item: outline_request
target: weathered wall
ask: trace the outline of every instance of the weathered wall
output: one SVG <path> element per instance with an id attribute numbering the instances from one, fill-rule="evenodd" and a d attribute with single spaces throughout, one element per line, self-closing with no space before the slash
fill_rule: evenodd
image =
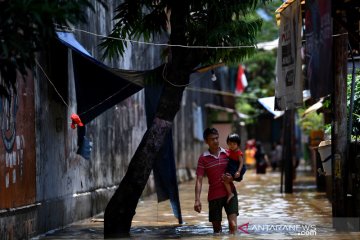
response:
<path id="1" fill-rule="evenodd" d="M 174 120 L 174 128 L 173 130 L 174 136 L 175 158 L 177 162 L 178 177 L 181 181 L 186 180 L 195 176 L 194 171 L 197 165 L 197 161 L 200 155 L 206 148 L 206 146 L 202 139 L 203 128 L 210 127 L 211 123 L 208 122 L 208 113 L 205 107 L 205 105 L 209 103 L 222 104 L 222 97 L 219 95 L 201 92 L 200 89 L 214 89 L 219 88 L 220 81 L 211 82 L 211 72 L 207 73 L 203 74 L 198 73 L 192 74 L 188 88 L 185 89 L 181 108 Z M 197 120 L 198 115 L 195 114 L 193 109 L 200 106 L 202 114 L 201 115 L 202 129 L 198 129 L 200 124 L 194 124 Z M 196 136 L 194 132 L 199 131 L 201 136 Z"/>
<path id="2" fill-rule="evenodd" d="M 68 95 L 71 100 L 67 108 L 57 97 L 54 91 L 44 78 L 38 80 L 38 98 L 36 102 L 38 107 L 37 135 L 39 140 L 37 162 L 38 169 L 37 176 L 37 201 L 43 203 L 38 208 L 37 232 L 43 232 L 66 225 L 74 221 L 89 217 L 104 210 L 107 202 L 123 177 L 132 156 L 146 129 L 144 102 L 144 91 L 140 92 L 113 107 L 86 125 L 87 136 L 93 143 L 90 161 L 85 159 L 76 154 L 77 146 L 77 131 L 70 128 L 69 121 L 71 113 L 76 112 L 76 104 L 74 90 L 74 80 L 72 74 L 72 61 L 70 51 L 68 57 Z M 151 59 L 161 59 L 151 51 L 134 46 L 123 59 L 107 61 L 106 64 L 115 67 L 130 69 L 154 68 L 159 63 Z M 95 12 L 88 12 L 90 22 L 86 25 L 75 26 L 75 28 L 103 35 L 108 34 L 112 26 L 110 22 L 113 16 L 113 8 L 119 1 L 117 3 L 109 4 L 107 12 L 101 5 L 96 5 Z M 101 55 L 99 48 L 100 38 L 84 32 L 76 31 L 74 33 L 79 41 L 95 58 L 100 59 Z M 63 124 L 60 129 L 57 125 L 59 121 Z M 140 60 L 133 56 L 142 56 Z M 40 72 L 38 76 L 43 76 Z"/>
<path id="3" fill-rule="evenodd" d="M 33 102 L 34 108 L 26 112 L 22 109 L 20 114 L 25 116 L 24 121 L 28 120 L 27 124 L 31 124 L 28 116 L 36 116 L 32 123 L 35 129 L 27 128 L 27 138 L 34 141 L 34 145 L 27 145 L 29 151 L 34 153 L 32 157 L 26 157 L 36 164 L 36 176 L 31 179 L 34 183 L 28 182 L 33 188 L 33 197 L 30 201 L 24 201 L 20 204 L 14 205 L 12 209 L 0 209 L 0 239 L 24 239 L 54 229 L 60 228 L 72 222 L 92 216 L 104 210 L 107 203 L 126 171 L 130 160 L 146 130 L 146 121 L 143 90 L 113 107 L 86 125 L 87 136 L 93 143 L 91 158 L 87 160 L 76 154 L 77 148 L 77 131 L 70 128 L 70 115 L 76 111 L 76 101 L 71 51 L 59 51 L 54 49 L 41 55 L 38 60 L 40 65 L 36 68 L 34 82 L 34 94 L 23 94 L 21 101 Z M 196 166 L 199 155 L 204 149 L 203 141 L 195 138 L 193 127 L 197 117 L 192 109 L 196 106 L 203 107 L 205 103 L 213 102 L 218 96 L 191 91 L 185 91 L 183 104 L 174 122 L 174 135 L 175 157 L 177 164 L 179 181 L 184 181 L 194 177 L 193 170 Z M 88 11 L 90 23 L 76 26 L 74 33 L 80 43 L 97 59 L 101 59 L 101 53 L 98 47 L 101 37 L 89 33 L 94 33 L 102 35 L 108 34 L 112 27 L 113 9 L 121 1 L 109 1 L 108 11 L 99 5 L 95 5 L 95 12 Z M 106 65 L 123 69 L 141 70 L 154 68 L 161 64 L 159 47 L 138 44 L 134 44 L 128 48 L 124 57 L 116 60 L 105 60 Z M 199 81 L 196 77 L 192 81 L 191 86 L 212 88 L 212 83 L 209 75 Z M 154 192 L 154 183 L 152 175 L 144 191 L 144 195 Z M 202 121 L 205 128 L 206 113 L 203 109 Z M 59 94 L 55 91 L 53 82 Z M 60 99 L 59 93 L 65 99 Z M 1 191 L 0 198 L 3 199 Z M 5 156 L 3 152 L 1 157 Z"/>
<path id="4" fill-rule="evenodd" d="M 35 127 L 34 104 L 34 83 L 32 73 L 27 76 L 18 75 L 15 89 L 12 85 L 5 85 L 0 74 L 0 85 L 6 90 L 11 98 L 7 98 L 2 95 L 0 97 L 0 197 L 0 239 L 18 239 L 24 231 L 28 232 L 32 232 L 32 223 L 35 218 L 35 214 L 34 210 L 36 198 L 35 169 L 36 171 L 35 146 Z M 20 226 L 22 230 L 19 235 L 17 228 Z"/>

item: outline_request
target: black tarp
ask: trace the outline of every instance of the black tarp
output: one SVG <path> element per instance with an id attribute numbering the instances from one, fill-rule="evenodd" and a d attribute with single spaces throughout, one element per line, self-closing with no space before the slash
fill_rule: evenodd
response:
<path id="1" fill-rule="evenodd" d="M 107 66 L 93 58 L 76 40 L 71 33 L 64 32 L 58 33 L 58 35 L 61 42 L 72 49 L 73 67 L 75 82 L 77 106 L 77 113 L 80 117 L 83 123 L 85 124 L 116 104 L 124 100 L 139 91 L 143 88 L 143 79 L 146 73 L 145 71 L 138 71 L 116 70 Z"/>
<path id="2" fill-rule="evenodd" d="M 73 66 L 77 107 L 77 112 L 84 124 L 85 124 L 116 104 L 124 100 L 145 87 L 145 104 L 148 126 L 152 122 L 160 97 L 163 85 L 151 82 L 151 76 L 162 69 L 161 66 L 156 69 L 148 71 L 133 71 L 111 68 L 98 61 L 91 56 L 75 38 L 72 33 L 64 32 L 58 32 L 58 36 L 60 41 L 72 50 Z M 154 164 L 153 169 L 157 194 L 159 202 L 169 199 L 175 216 L 182 224 L 182 218 L 179 197 L 173 146 L 172 132 L 170 131 L 166 137 L 161 156 Z M 88 159 L 90 157 L 91 143 L 85 135 L 86 127 L 78 128 L 79 146 L 78 153 Z"/>
<path id="3" fill-rule="evenodd" d="M 158 159 L 154 162 L 153 171 L 157 194 L 158 202 L 164 201 L 170 198 L 170 201 L 175 217 L 178 218 L 179 224 L 182 224 L 182 219 L 180 203 L 178 191 L 177 179 L 176 174 L 176 169 L 173 146 L 172 131 L 170 130 L 167 134 L 165 138 L 165 143 L 162 148 L 161 152 Z M 163 84 L 153 84 L 145 86 L 145 102 L 147 122 L 147 125 L 149 128 L 155 116 L 155 115 L 163 88 Z"/>

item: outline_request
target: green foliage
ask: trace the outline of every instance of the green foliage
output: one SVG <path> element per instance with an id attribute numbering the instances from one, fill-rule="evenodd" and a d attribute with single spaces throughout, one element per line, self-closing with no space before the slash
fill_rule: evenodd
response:
<path id="1" fill-rule="evenodd" d="M 278 27 L 276 24 L 275 10 L 284 2 L 281 0 L 274 0 L 265 4 L 264 2 L 261 6 L 260 4 L 260 9 L 262 9 L 270 19 L 266 20 L 264 20 L 261 30 L 257 36 L 257 41 L 260 42 L 265 42 L 273 40 L 277 38 L 278 38 Z"/>
<path id="2" fill-rule="evenodd" d="M 352 135 L 356 135 L 356 136 L 360 135 L 360 85 L 358 84 L 360 81 L 360 71 L 358 70 L 356 74 L 355 80 L 354 97 L 353 107 L 352 126 Z M 347 79 L 347 99 L 348 113 L 350 110 L 350 106 L 351 92 L 352 74 L 348 74 Z"/>
<path id="3" fill-rule="evenodd" d="M 275 70 L 276 58 L 276 51 L 259 51 L 251 57 L 243 61 L 244 65 L 245 63 L 247 73 L 248 85 L 245 91 L 237 99 L 236 109 L 241 112 L 250 115 L 254 119 L 258 115 L 266 111 L 257 101 L 257 99 L 274 95 Z"/>
<path id="4" fill-rule="evenodd" d="M 356 83 L 360 82 L 360 70 L 356 73 L 354 93 L 352 128 L 352 139 L 356 136 L 360 135 L 360 86 Z M 331 134 L 331 124 L 323 125 L 322 118 L 322 114 L 310 113 L 300 122 L 302 127 L 306 133 L 310 129 L 317 130 L 323 128 L 326 134 Z M 349 118 L 350 110 L 351 88 L 352 79 L 352 75 L 348 73 L 347 80 L 347 106 L 348 116 Z M 331 99 L 328 97 L 323 100 L 323 110 L 327 111 L 331 111 L 332 106 L 331 105 Z M 304 110 L 300 108 L 299 112 L 301 115 Z"/>
<path id="5" fill-rule="evenodd" d="M 35 53 L 44 48 L 55 35 L 55 24 L 66 26 L 73 24 L 79 21 L 85 22 L 85 12 L 88 7 L 92 9 L 91 0 L 13 0 L 2 0 L 0 3 L 0 72 L 4 79 L 6 84 L 13 84 L 16 80 L 16 70 L 20 70 L 24 75 L 26 67 L 31 69 L 34 64 Z M 104 0 L 97 0 L 102 3 Z"/>
<path id="6" fill-rule="evenodd" d="M 360 135 L 360 85 L 358 84 L 360 81 L 360 70 L 358 70 L 355 75 L 354 96 L 353 108 L 352 119 L 352 130 L 351 134 L 353 139 L 354 138 Z M 348 74 L 347 77 L 347 112 L 348 120 L 349 122 L 350 112 L 350 108 L 351 90 L 352 78 L 352 74 Z M 323 109 L 328 109 L 326 110 L 331 111 L 332 106 L 331 105 L 331 100 L 330 98 L 326 98 L 323 103 Z M 324 128 L 330 133 L 331 127 L 332 126 L 328 125 Z"/>
<path id="7" fill-rule="evenodd" d="M 245 93 L 245 92 L 241 94 L 241 97 L 237 98 L 236 102 L 235 107 L 238 111 L 247 115 L 251 117 L 248 118 L 243 121 L 247 124 L 251 124 L 255 123 L 258 116 L 259 115 L 265 111 L 261 108 L 261 107 L 257 101 L 257 98 L 255 94 L 251 92 Z"/>
<path id="8" fill-rule="evenodd" d="M 245 92 L 237 99 L 236 109 L 241 112 L 253 116 L 246 121 L 249 124 L 254 122 L 257 116 L 267 111 L 258 103 L 257 99 L 264 97 L 273 96 L 275 91 L 274 89 L 275 77 L 276 51 L 267 51 L 259 50 L 255 54 L 249 57 L 242 62 L 246 67 L 247 78 L 248 80 L 248 85 Z M 278 36 L 278 28 L 276 24 L 275 14 L 275 10 L 282 4 L 282 0 L 275 0 L 273 1 L 260 4 L 258 9 L 263 10 L 267 17 L 264 17 L 264 20 L 261 29 L 256 36 L 257 42 L 265 42 L 275 40 Z"/>
<path id="9" fill-rule="evenodd" d="M 127 43 L 116 39 L 117 38 L 143 39 L 149 41 L 154 36 L 165 33 L 169 30 L 167 26 L 171 27 L 171 34 L 174 34 L 179 28 L 186 33 L 184 39 L 175 38 L 169 37 L 169 44 L 178 44 L 192 46 L 250 46 L 256 44 L 256 34 L 261 29 L 262 20 L 253 14 L 251 15 L 259 2 L 258 0 L 237 1 L 231 0 L 221 0 L 217 1 L 207 0 L 190 0 L 185 4 L 182 5 L 183 9 L 183 26 L 171 26 L 173 14 L 174 2 L 166 0 L 159 1 L 147 0 L 140 1 L 132 0 L 126 0 L 116 8 L 116 14 L 114 19 L 116 23 L 109 37 L 104 39 L 101 46 L 104 50 L 104 56 L 109 57 L 118 57 L 123 54 Z M 206 64 L 217 63 L 221 61 L 228 63 L 234 63 L 254 53 L 254 47 L 246 47 L 244 48 L 227 49 L 213 48 L 199 49 L 193 50 L 200 52 L 199 56 L 198 64 Z"/>
<path id="10" fill-rule="evenodd" d="M 247 59 L 243 62 L 246 66 L 246 71 L 248 72 L 249 84 L 247 88 L 247 92 L 255 92 L 257 97 L 265 97 L 274 95 L 275 70 L 276 58 L 276 51 L 259 51 L 250 58 Z"/>
<path id="11" fill-rule="evenodd" d="M 302 130 L 302 131 L 308 135 L 310 134 L 310 131 L 315 130 L 324 130 L 324 120 L 323 115 L 322 113 L 318 113 L 315 111 L 308 114 L 304 117 L 302 117 L 299 119 L 299 123 Z M 304 108 L 299 108 L 298 111 L 299 115 L 302 116 L 306 109 Z"/>

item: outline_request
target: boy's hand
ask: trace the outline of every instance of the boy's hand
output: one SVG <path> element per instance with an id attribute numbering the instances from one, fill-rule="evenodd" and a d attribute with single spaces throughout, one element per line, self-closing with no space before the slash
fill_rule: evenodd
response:
<path id="1" fill-rule="evenodd" d="M 194 209 L 196 212 L 200 213 L 201 211 L 201 207 L 202 209 L 201 204 L 200 200 L 195 200 Z"/>
<path id="2" fill-rule="evenodd" d="M 234 176 L 236 178 L 238 178 L 240 176 L 240 172 L 237 171 Z"/>

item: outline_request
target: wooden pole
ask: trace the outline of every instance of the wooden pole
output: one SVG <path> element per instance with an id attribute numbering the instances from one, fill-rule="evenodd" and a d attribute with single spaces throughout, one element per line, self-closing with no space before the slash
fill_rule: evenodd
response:
<path id="1" fill-rule="evenodd" d="M 294 119 L 294 110 L 292 109 L 290 110 L 286 110 L 285 113 L 285 126 L 284 130 L 285 132 L 284 136 L 285 158 L 285 193 L 292 193 L 293 191 L 293 141 L 294 123 L 293 125 Z"/>
<path id="2" fill-rule="evenodd" d="M 346 221 L 340 218 L 346 217 L 346 186 L 347 178 L 345 169 L 346 165 L 347 133 L 347 116 L 346 112 L 347 102 L 346 96 L 347 68 L 347 56 L 348 36 L 346 30 L 334 18 L 333 57 L 334 70 L 333 77 L 334 90 L 332 98 L 333 106 L 333 112 L 334 116 L 332 124 L 332 149 L 333 159 L 332 163 L 333 193 L 332 191 L 333 199 L 332 203 L 333 223 L 333 227 L 338 230 L 346 230 Z"/>

